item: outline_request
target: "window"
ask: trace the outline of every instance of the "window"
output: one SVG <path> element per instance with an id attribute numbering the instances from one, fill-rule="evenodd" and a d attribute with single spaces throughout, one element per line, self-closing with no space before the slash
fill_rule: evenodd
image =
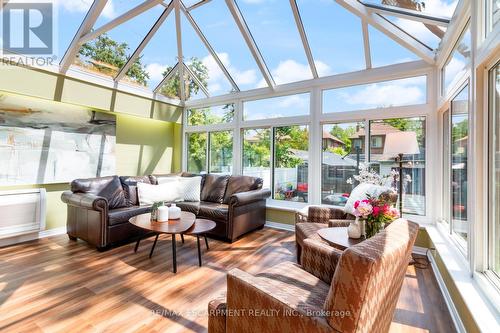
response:
<path id="1" fill-rule="evenodd" d="M 209 172 L 213 173 L 232 174 L 233 141 L 233 131 L 221 131 L 217 132 L 209 132 L 209 147 L 210 151 L 209 158 L 210 163 L 209 166 Z"/>
<path id="2" fill-rule="evenodd" d="M 304 116 L 309 115 L 310 95 L 307 93 L 302 94 L 278 97 L 250 101 L 244 102 L 244 115 L 243 113 L 244 120 L 254 120 L 276 118 L 296 116 Z"/>
<path id="3" fill-rule="evenodd" d="M 321 196 L 322 204 L 344 206 L 355 184 L 348 183 L 348 179 L 359 172 L 359 164 L 364 161 L 364 155 L 362 149 L 360 136 L 364 127 L 364 123 L 361 122 L 357 123 L 349 123 L 327 124 L 323 125 L 323 133 L 321 177 Z"/>
<path id="4" fill-rule="evenodd" d="M 487 6 L 488 26 L 488 30 L 492 30 L 497 24 L 500 20 L 500 0 L 488 0 L 487 2 Z"/>
<path id="5" fill-rule="evenodd" d="M 489 230 L 489 247 L 490 249 L 489 268 L 500 277 L 500 64 L 497 64 L 495 68 L 490 71 L 490 108 L 491 119 L 493 120 L 492 131 L 490 138 L 490 175 L 491 179 L 490 184 L 491 208 L 490 217 L 491 215 Z"/>
<path id="6" fill-rule="evenodd" d="M 383 139 L 382 136 L 375 136 L 370 138 L 371 146 L 373 148 L 381 148 L 383 147 L 382 143 Z"/>
<path id="7" fill-rule="evenodd" d="M 452 100 L 451 105 L 450 149 L 450 169 L 451 181 L 449 189 L 450 198 L 451 232 L 456 235 L 465 252 L 467 248 L 466 243 L 468 238 L 467 199 L 467 191 L 468 151 L 467 153 L 469 124 L 468 116 L 469 100 L 468 85 L 461 90 L 461 92 Z"/>
<path id="8" fill-rule="evenodd" d="M 415 132 L 419 150 L 419 154 L 403 155 L 403 177 L 404 181 L 403 186 L 403 213 L 418 215 L 426 215 L 425 196 L 425 172 L 426 164 L 425 160 L 426 138 L 426 126 L 425 117 L 416 117 L 414 118 L 401 118 L 370 121 L 369 135 L 371 143 L 375 137 L 381 137 L 382 144 L 378 147 L 370 147 L 369 155 L 371 168 L 383 175 L 390 174 L 393 170 L 398 171 L 398 165 L 395 163 L 394 156 L 388 156 L 383 152 L 387 134 L 398 132 Z M 394 181 L 393 186 L 397 189 L 397 185 Z"/>
<path id="9" fill-rule="evenodd" d="M 187 141 L 188 145 L 187 152 L 187 171 L 189 172 L 198 173 L 207 172 L 207 133 L 191 133 L 187 135 Z"/>
<path id="10" fill-rule="evenodd" d="M 443 68 L 442 75 L 442 92 L 444 96 L 449 93 L 451 88 L 453 88 L 464 75 L 470 62 L 471 48 L 471 36 L 470 29 L 471 28 L 467 27 L 455 46 L 449 58 Z"/>
<path id="11" fill-rule="evenodd" d="M 323 91 L 323 113 L 333 113 L 337 112 L 361 110 L 410 105 L 424 104 L 427 102 L 426 87 L 426 76 L 420 76 L 402 79 L 375 83 L 327 90 Z"/>
<path id="12" fill-rule="evenodd" d="M 448 209 L 451 205 L 450 200 L 451 166 L 451 162 L 450 137 L 450 130 L 451 124 L 450 111 L 446 110 L 443 114 L 443 140 L 442 144 L 443 150 L 443 179 L 442 183 L 443 187 L 443 214 L 443 222 L 448 223 L 451 221 L 450 209 Z"/>
<path id="13" fill-rule="evenodd" d="M 234 115 L 234 104 L 228 104 L 223 106 L 212 106 L 204 108 L 196 109 L 188 109 L 187 114 L 188 125 L 208 125 L 213 124 L 228 123 L 233 121 Z"/>
<path id="14" fill-rule="evenodd" d="M 243 141 L 243 175 L 263 178 L 263 188 L 271 188 L 271 169 L 270 165 L 271 161 L 271 130 L 268 128 L 262 128 L 258 129 L 246 129 L 242 131 Z"/>
<path id="15" fill-rule="evenodd" d="M 273 177 L 274 181 L 273 198 L 279 200 L 308 202 L 308 160 L 309 156 L 308 149 L 308 141 L 309 135 L 308 130 L 308 126 L 302 125 L 296 125 L 292 126 L 274 127 L 274 172 Z"/>
<path id="16" fill-rule="evenodd" d="M 187 133 L 187 171 L 194 173 L 215 173 L 232 174 L 233 141 L 233 131 L 215 131 L 213 132 Z"/>

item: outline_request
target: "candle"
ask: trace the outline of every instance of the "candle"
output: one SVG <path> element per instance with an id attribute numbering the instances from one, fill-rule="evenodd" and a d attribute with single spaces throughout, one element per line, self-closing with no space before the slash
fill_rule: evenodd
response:
<path id="1" fill-rule="evenodd" d="M 169 219 L 169 208 L 165 206 L 160 206 L 159 208 L 158 206 L 157 217 L 157 221 L 162 222 L 168 221 Z"/>

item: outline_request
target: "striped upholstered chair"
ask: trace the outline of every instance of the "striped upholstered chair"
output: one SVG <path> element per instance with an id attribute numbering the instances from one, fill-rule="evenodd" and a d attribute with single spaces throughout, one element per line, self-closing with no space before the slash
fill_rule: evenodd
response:
<path id="1" fill-rule="evenodd" d="M 404 279 L 410 254 L 418 232 L 418 225 L 399 218 L 377 235 L 341 252 L 313 239 L 304 240 L 302 267 L 290 262 L 284 262 L 256 275 L 252 275 L 238 269 L 231 270 L 227 276 L 227 299 L 218 299 L 209 303 L 209 333 L 236 332 L 241 333 L 260 332 L 264 333 L 285 332 L 340 332 L 344 333 L 365 332 L 388 332 L 394 313 Z M 323 264 L 330 261 L 338 261 L 337 265 L 329 266 Z"/>
<path id="2" fill-rule="evenodd" d="M 321 240 L 317 233 L 319 229 L 330 227 L 347 227 L 356 218 L 352 215 L 344 212 L 344 210 L 340 208 L 329 207 L 325 206 L 308 206 L 303 209 L 296 212 L 295 216 L 296 224 L 295 223 L 297 263 L 300 263 L 303 244 L 305 239 L 309 238 L 321 241 Z"/>

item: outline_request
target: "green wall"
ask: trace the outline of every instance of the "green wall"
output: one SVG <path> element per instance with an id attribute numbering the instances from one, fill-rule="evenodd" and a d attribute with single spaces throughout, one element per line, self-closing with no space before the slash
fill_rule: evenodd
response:
<path id="1" fill-rule="evenodd" d="M 117 115 L 116 134 L 116 175 L 141 175 L 153 173 L 161 173 L 178 172 L 181 168 L 182 120 L 182 109 L 177 106 L 156 101 L 140 96 L 118 91 L 105 87 L 43 71 L 8 65 L 0 62 L 0 90 L 35 97 L 94 108 L 101 111 L 110 111 Z M 65 226 L 66 220 L 66 206 L 60 199 L 62 192 L 69 188 L 69 184 L 39 184 L 31 185 L 0 187 L 0 190 L 37 188 L 44 187 L 47 191 L 47 203 L 46 230 Z"/>

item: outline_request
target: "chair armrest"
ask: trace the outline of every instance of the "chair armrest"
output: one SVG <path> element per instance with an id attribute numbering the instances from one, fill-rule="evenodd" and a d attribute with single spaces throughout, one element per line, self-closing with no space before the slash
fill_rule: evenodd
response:
<path id="1" fill-rule="evenodd" d="M 208 305 L 208 333 L 222 333 L 226 332 L 226 309 L 227 305 L 225 296 L 221 296 L 217 298 L 210 301 Z"/>
<path id="2" fill-rule="evenodd" d="M 260 190 L 256 190 L 250 191 L 237 193 L 233 194 L 230 198 L 230 205 L 235 206 L 240 206 L 248 204 L 262 200 L 266 200 L 271 195 L 271 191 L 268 189 L 258 189 Z"/>
<path id="3" fill-rule="evenodd" d="M 326 283 L 331 284 L 336 267 L 342 253 L 343 252 L 320 241 L 312 239 L 305 239 L 302 250 L 301 264 L 304 269 Z"/>
<path id="4" fill-rule="evenodd" d="M 61 196 L 61 200 L 66 204 L 87 209 L 99 211 L 106 210 L 108 207 L 108 203 L 106 198 L 92 194 L 88 193 L 74 193 L 71 191 L 64 191 Z"/>
<path id="5" fill-rule="evenodd" d="M 348 227 L 351 223 L 355 221 L 356 220 L 342 219 L 330 219 L 328 222 L 329 227 Z"/>

